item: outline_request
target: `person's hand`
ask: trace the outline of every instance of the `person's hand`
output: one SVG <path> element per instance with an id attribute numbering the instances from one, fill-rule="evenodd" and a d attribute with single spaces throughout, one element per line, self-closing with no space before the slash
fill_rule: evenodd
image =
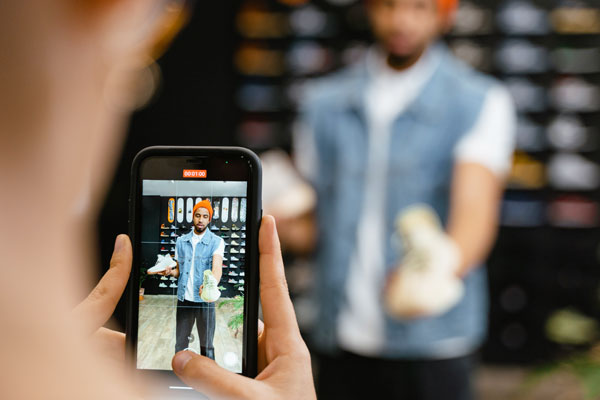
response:
<path id="1" fill-rule="evenodd" d="M 132 259 L 132 248 L 128 235 L 121 234 L 116 239 L 115 246 L 109 269 L 88 296 L 73 311 L 73 318 L 83 324 L 84 333 L 89 334 L 94 344 L 100 347 L 103 353 L 116 360 L 125 360 L 125 334 L 102 327 L 112 315 L 116 306 L 124 291 L 130 274 Z"/>
<path id="2" fill-rule="evenodd" d="M 312 376 L 309 352 L 300 334 L 293 307 L 290 299 L 284 272 L 284 268 L 274 220 L 271 216 L 265 216 L 262 220 L 259 238 L 260 260 L 261 297 L 264 320 L 264 326 L 258 340 L 258 376 L 253 379 L 236 374 L 220 367 L 212 360 L 189 351 L 183 351 L 176 354 L 172 361 L 173 370 L 185 383 L 212 398 L 261 399 L 316 399 Z"/>
<path id="3" fill-rule="evenodd" d="M 199 294 L 201 297 L 203 289 L 203 284 L 202 284 L 199 289 Z"/>
<path id="4" fill-rule="evenodd" d="M 173 271 L 172 267 L 166 265 L 165 270 L 157 273 L 163 276 L 171 276 Z"/>

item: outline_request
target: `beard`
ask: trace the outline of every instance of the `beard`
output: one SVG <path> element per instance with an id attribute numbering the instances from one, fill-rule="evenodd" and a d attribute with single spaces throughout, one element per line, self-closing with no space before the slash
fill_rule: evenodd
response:
<path id="1" fill-rule="evenodd" d="M 206 231 L 207 227 L 207 225 L 202 228 L 203 229 L 198 228 L 195 224 L 194 227 L 194 231 L 198 234 L 200 234 Z"/>
<path id="2" fill-rule="evenodd" d="M 410 67 L 416 63 L 425 51 L 426 47 L 421 47 L 408 54 L 396 54 L 389 52 L 387 56 L 387 62 L 390 67 L 397 70 L 403 70 Z"/>

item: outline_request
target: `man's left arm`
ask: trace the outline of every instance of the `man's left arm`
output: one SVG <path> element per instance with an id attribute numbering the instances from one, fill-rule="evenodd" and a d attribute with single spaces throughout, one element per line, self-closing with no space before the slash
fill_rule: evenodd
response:
<path id="1" fill-rule="evenodd" d="M 454 168 L 451 189 L 450 209 L 447 232 L 460 251 L 460 265 L 456 274 L 462 277 L 486 258 L 493 244 L 496 237 L 501 197 L 503 189 L 503 180 L 489 169 L 479 163 L 465 162 L 457 162 Z"/>
<path id="2" fill-rule="evenodd" d="M 223 257 L 220 255 L 215 254 L 213 257 L 212 262 L 212 271 L 213 275 L 217 281 L 218 282 L 219 282 L 222 276 L 222 271 Z"/>
<path id="3" fill-rule="evenodd" d="M 225 248 L 225 244 L 222 237 L 220 243 L 217 249 L 213 255 L 212 262 L 212 272 L 215 279 L 219 282 L 222 276 L 222 271 L 223 259 Z"/>
<path id="4" fill-rule="evenodd" d="M 387 287 L 386 306 L 391 315 L 401 318 L 410 318 L 441 314 L 456 304 L 462 297 L 464 290 L 461 280 L 473 268 L 485 260 L 496 236 L 501 197 L 505 178 L 511 166 L 516 121 L 514 106 L 510 95 L 504 87 L 496 86 L 488 92 L 477 121 L 459 142 L 453 152 L 454 164 L 450 192 L 448 221 L 444 233 L 434 217 L 430 217 L 427 210 L 417 209 L 406 211 L 398 217 L 397 225 L 407 244 L 407 251 L 400 267 L 393 273 Z M 430 260 L 423 269 L 423 260 Z M 428 254 L 425 258 L 417 255 Z M 444 279 L 432 279 L 436 276 Z"/>
<path id="5" fill-rule="evenodd" d="M 473 268 L 485 260 L 495 240 L 498 225 L 500 205 L 505 179 L 510 169 L 516 129 L 516 115 L 511 95 L 504 87 L 496 86 L 489 91 L 477 121 L 471 130 L 455 149 L 455 161 L 451 186 L 450 205 L 447 228 L 447 233 L 457 246 L 460 253 L 460 263 L 456 273 L 463 278 Z"/>

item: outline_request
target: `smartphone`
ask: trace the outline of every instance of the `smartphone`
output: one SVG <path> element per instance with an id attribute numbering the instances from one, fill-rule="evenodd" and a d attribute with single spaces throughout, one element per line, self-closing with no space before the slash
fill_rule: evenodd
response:
<path id="1" fill-rule="evenodd" d="M 258 260 L 258 232 L 261 216 L 261 165 L 257 156 L 249 150 L 238 147 L 149 147 L 137 154 L 132 165 L 130 203 L 130 235 L 133 246 L 133 263 L 129 288 L 126 331 L 128 350 L 139 376 L 166 378 L 157 380 L 172 397 L 189 389 L 177 379 L 171 368 L 172 357 L 177 351 L 189 349 L 214 359 L 217 364 L 233 372 L 254 378 L 257 372 L 257 332 L 259 285 Z"/>

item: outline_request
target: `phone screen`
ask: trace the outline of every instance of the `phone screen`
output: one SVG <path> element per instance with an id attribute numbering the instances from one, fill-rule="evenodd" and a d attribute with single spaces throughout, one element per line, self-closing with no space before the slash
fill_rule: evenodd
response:
<path id="1" fill-rule="evenodd" d="M 187 157 L 151 157 L 141 163 L 136 202 L 136 234 L 134 264 L 138 276 L 137 328 L 134 332 L 136 367 L 142 370 L 171 370 L 171 359 L 176 352 L 187 349 L 214 359 L 217 364 L 233 372 L 243 373 L 245 357 L 247 295 L 249 287 L 249 258 L 256 256 L 251 244 L 255 239 L 248 223 L 253 208 L 250 181 L 252 176 L 247 160 L 228 157 L 198 159 Z"/>

